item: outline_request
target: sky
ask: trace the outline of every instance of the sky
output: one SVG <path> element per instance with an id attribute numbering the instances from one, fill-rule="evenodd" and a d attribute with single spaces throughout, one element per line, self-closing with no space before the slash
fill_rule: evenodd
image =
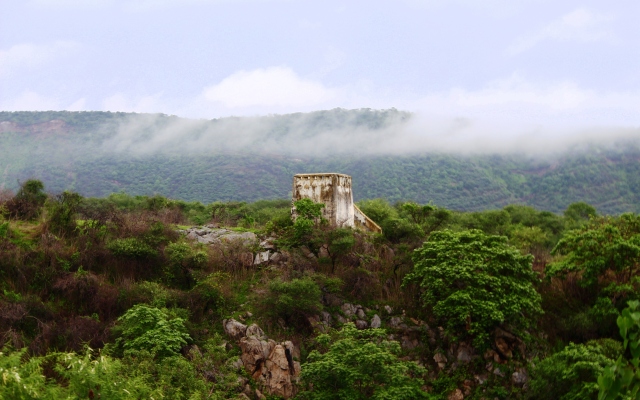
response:
<path id="1" fill-rule="evenodd" d="M 640 125 L 640 1 L 505 0 L 397 0 L 393 1 L 207 0 L 0 0 L 0 110 L 86 110 L 152 112 L 196 118 L 267 115 L 337 108 L 395 108 L 417 113 L 421 129 L 436 133 L 467 130 L 493 137 L 511 134 L 547 137 L 598 132 L 602 136 L 616 129 L 637 129 Z"/>

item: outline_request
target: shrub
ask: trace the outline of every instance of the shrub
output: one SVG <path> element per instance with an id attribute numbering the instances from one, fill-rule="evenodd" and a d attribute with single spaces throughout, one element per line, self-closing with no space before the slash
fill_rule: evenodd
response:
<path id="1" fill-rule="evenodd" d="M 622 347 L 619 342 L 609 339 L 605 339 L 598 341 L 591 341 L 584 344 L 577 344 L 571 343 L 560 351 L 542 360 L 532 363 L 530 387 L 528 398 L 543 400 L 569 400 L 596 399 L 598 392 L 597 377 L 603 372 L 605 368 L 614 364 L 616 359 L 622 352 Z"/>
<path id="2" fill-rule="evenodd" d="M 322 309 L 321 298 L 322 293 L 320 287 L 312 278 L 307 276 L 299 279 L 294 279 L 288 282 L 276 280 L 271 282 L 269 286 L 269 293 L 266 302 L 273 317 L 277 318 L 281 318 L 290 323 L 306 325 L 304 322 L 308 316 L 319 313 Z"/>
<path id="3" fill-rule="evenodd" d="M 7 200 L 6 206 L 11 216 L 27 220 L 33 219 L 39 215 L 40 211 L 46 200 L 47 196 L 44 190 L 44 185 L 40 180 L 30 179 L 23 183 L 15 196 L 8 201 Z"/>
<path id="4" fill-rule="evenodd" d="M 129 238 L 116 239 L 107 244 L 107 248 L 112 251 L 115 255 L 133 259 L 148 259 L 158 257 L 158 251 L 140 239 L 131 237 Z"/>
<path id="5" fill-rule="evenodd" d="M 524 256 L 516 249 L 508 245 L 505 237 L 488 235 L 478 230 L 458 232 L 446 231 L 433 233 L 429 240 L 420 248 L 415 250 L 413 257 L 414 270 L 406 276 L 404 282 L 419 284 L 423 305 L 432 311 L 440 324 L 446 328 L 453 338 L 471 337 L 479 348 L 487 345 L 490 332 L 500 325 L 507 324 L 512 328 L 518 330 L 527 328 L 531 322 L 531 318 L 543 313 L 540 306 L 541 299 L 533 285 L 537 279 L 531 265 L 532 261 L 531 256 Z"/>
<path id="6" fill-rule="evenodd" d="M 82 197 L 77 193 L 66 191 L 52 198 L 48 203 L 47 223 L 49 230 L 57 234 L 64 234 L 69 235 L 73 233 L 77 227 L 76 222 L 75 215 L 82 201 Z"/>
<path id="7" fill-rule="evenodd" d="M 141 351 L 146 351 L 156 358 L 160 358 L 178 355 L 181 348 L 191 339 L 184 326 L 185 320 L 178 317 L 171 318 L 167 310 L 157 308 L 142 304 L 137 304 L 118 319 L 120 337 L 116 341 L 116 349 L 125 353 Z"/>
<path id="8" fill-rule="evenodd" d="M 328 349 L 322 352 L 317 350 L 311 352 L 301 370 L 301 377 L 309 390 L 298 395 L 303 399 L 408 399 L 430 398 L 428 394 L 421 390 L 423 383 L 422 377 L 427 371 L 413 362 L 399 359 L 400 347 L 396 341 L 386 341 L 386 333 L 383 329 L 357 330 L 352 323 L 348 323 L 332 337 L 326 334 L 320 335 L 316 340 L 319 346 Z"/>

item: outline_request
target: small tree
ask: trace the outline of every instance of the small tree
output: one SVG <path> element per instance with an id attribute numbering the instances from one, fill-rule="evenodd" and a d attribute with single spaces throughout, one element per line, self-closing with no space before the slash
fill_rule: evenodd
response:
<path id="1" fill-rule="evenodd" d="M 420 248 L 415 250 L 413 257 L 414 265 L 413 271 L 405 277 L 404 284 L 415 283 L 420 287 L 422 302 L 435 316 L 454 338 L 472 337 L 476 346 L 483 347 L 488 344 L 489 333 L 504 323 L 517 330 L 530 326 L 531 318 L 542 313 L 540 305 L 541 299 L 532 284 L 538 279 L 532 269 L 532 259 L 530 255 L 524 256 L 516 249 L 508 245 L 505 237 L 488 235 L 478 230 L 456 232 L 448 231 L 434 232 L 429 240 Z"/>
<path id="2" fill-rule="evenodd" d="M 422 376 L 426 374 L 425 369 L 410 361 L 404 361 L 399 358 L 400 348 L 398 342 L 386 340 L 386 332 L 381 329 L 357 330 L 352 323 L 348 323 L 332 336 L 325 334 L 318 336 L 317 343 L 328 350 L 322 352 L 315 350 L 310 353 L 301 371 L 301 378 L 311 390 L 300 393 L 299 398 L 325 400 L 336 399 L 350 399 L 354 400 L 365 399 L 426 399 L 430 396 L 420 389 L 423 384 Z"/>
<path id="3" fill-rule="evenodd" d="M 15 196 L 7 202 L 7 208 L 11 216 L 27 220 L 33 219 L 39 215 L 42 207 L 46 200 L 47 196 L 44 192 L 44 185 L 40 180 L 30 179 L 23 183 Z"/>

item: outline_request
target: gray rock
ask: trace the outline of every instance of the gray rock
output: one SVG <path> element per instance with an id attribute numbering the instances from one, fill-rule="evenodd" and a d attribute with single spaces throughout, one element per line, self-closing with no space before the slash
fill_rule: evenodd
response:
<path id="1" fill-rule="evenodd" d="M 358 308 L 356 312 L 356 316 L 360 319 L 363 319 L 363 321 L 366 317 L 365 311 L 361 308 Z"/>
<path id="2" fill-rule="evenodd" d="M 376 314 L 375 314 L 372 319 L 371 322 L 371 328 L 380 328 L 381 326 L 381 321 L 380 317 Z"/>
<path id="3" fill-rule="evenodd" d="M 342 315 L 338 314 L 336 316 L 335 314 L 335 319 L 341 324 L 345 324 L 347 321 Z"/>
<path id="4" fill-rule="evenodd" d="M 433 358 L 434 360 L 437 364 L 440 369 L 441 369 L 445 368 L 447 361 L 448 361 L 445 355 L 441 353 L 436 353 Z"/>
<path id="5" fill-rule="evenodd" d="M 254 265 L 260 265 L 269 261 L 270 255 L 270 251 L 268 250 L 266 251 L 257 253 L 254 260 Z"/>
<path id="6" fill-rule="evenodd" d="M 389 305 L 385 305 L 384 308 L 384 309 L 388 314 L 392 314 L 393 313 L 393 309 Z"/>
<path id="7" fill-rule="evenodd" d="M 464 363 L 468 363 L 472 360 L 473 352 L 473 348 L 467 344 L 465 343 L 461 343 L 458 347 L 457 352 L 456 359 L 461 362 Z"/>
<path id="8" fill-rule="evenodd" d="M 344 303 L 341 307 L 341 309 L 344 315 L 348 317 L 355 315 L 357 309 L 356 308 L 353 304 L 348 303 Z"/>
<path id="9" fill-rule="evenodd" d="M 281 253 L 277 252 L 271 255 L 269 259 L 270 262 L 277 263 L 283 260 L 284 257 L 283 257 Z"/>
<path id="10" fill-rule="evenodd" d="M 321 314 L 321 321 L 327 325 L 330 326 L 332 321 L 331 314 L 325 311 L 322 311 Z"/>
<path id="11" fill-rule="evenodd" d="M 259 339 L 263 339 L 267 337 L 266 336 L 263 330 L 256 324 L 253 324 L 246 328 L 245 335 L 247 337 L 255 337 Z"/>
<path id="12" fill-rule="evenodd" d="M 239 340 L 244 337 L 247 329 L 247 326 L 239 322 L 234 319 L 228 319 L 230 320 L 225 319 L 223 322 L 223 327 L 226 334 L 235 340 Z"/>
<path id="13" fill-rule="evenodd" d="M 366 329 L 370 326 L 369 325 L 366 321 L 362 320 L 356 320 L 355 324 L 357 329 L 361 330 Z"/>
<path id="14" fill-rule="evenodd" d="M 391 326 L 393 328 L 398 328 L 402 323 L 402 318 L 400 317 L 393 317 L 390 319 L 389 326 Z"/>
<path id="15" fill-rule="evenodd" d="M 513 374 L 512 373 L 511 380 L 513 384 L 521 387 L 525 385 L 528 382 L 529 378 L 527 372 L 524 368 L 516 370 Z"/>

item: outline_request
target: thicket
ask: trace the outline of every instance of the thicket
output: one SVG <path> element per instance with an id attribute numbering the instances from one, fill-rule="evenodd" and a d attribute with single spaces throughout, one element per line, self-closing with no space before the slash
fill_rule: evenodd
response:
<path id="1" fill-rule="evenodd" d="M 130 196 L 119 192 L 104 198 L 85 198 L 72 191 L 50 196 L 40 181 L 29 180 L 14 194 L 4 191 L 0 197 L 0 377 L 0 398 L 159 398 L 230 398 L 243 391 L 244 373 L 233 366 L 240 352 L 223 338 L 221 320 L 232 317 L 260 324 L 273 339 L 294 340 L 299 348 L 303 382 L 299 398 L 447 398 L 455 388 L 469 388 L 465 398 L 598 398 L 614 399 L 637 393 L 640 313 L 637 274 L 640 263 L 640 220 L 637 215 L 599 216 L 589 204 L 575 203 L 560 215 L 517 204 L 485 212 L 457 212 L 430 204 L 407 202 L 392 204 L 380 199 L 359 202 L 360 208 L 383 228 L 382 236 L 331 227 L 320 219 L 321 205 L 308 202 L 296 203 L 297 220 L 291 221 L 289 200 L 202 203 L 170 200 L 161 196 Z M 384 318 L 383 328 L 391 324 L 383 308 L 389 306 L 405 318 L 417 321 L 442 334 L 435 339 L 423 333 L 422 346 L 399 347 L 406 339 L 381 330 L 358 330 L 348 324 L 319 336 L 318 315 L 340 313 L 336 298 L 361 305 Z M 259 245 L 200 244 L 183 236 L 178 230 L 203 224 L 238 231 L 251 231 L 275 245 L 285 261 L 278 265 L 257 266 L 252 264 Z M 498 362 L 486 351 L 497 350 L 497 331 L 515 336 L 523 348 L 512 358 L 498 358 L 503 375 L 492 374 L 480 383 L 474 376 L 486 376 L 487 363 Z M 473 343 L 476 352 L 469 364 L 458 364 L 451 349 Z M 524 386 L 513 383 L 511 373 L 526 370 L 531 380 Z M 435 360 L 439 354 L 448 354 L 449 366 L 441 371 Z"/>

